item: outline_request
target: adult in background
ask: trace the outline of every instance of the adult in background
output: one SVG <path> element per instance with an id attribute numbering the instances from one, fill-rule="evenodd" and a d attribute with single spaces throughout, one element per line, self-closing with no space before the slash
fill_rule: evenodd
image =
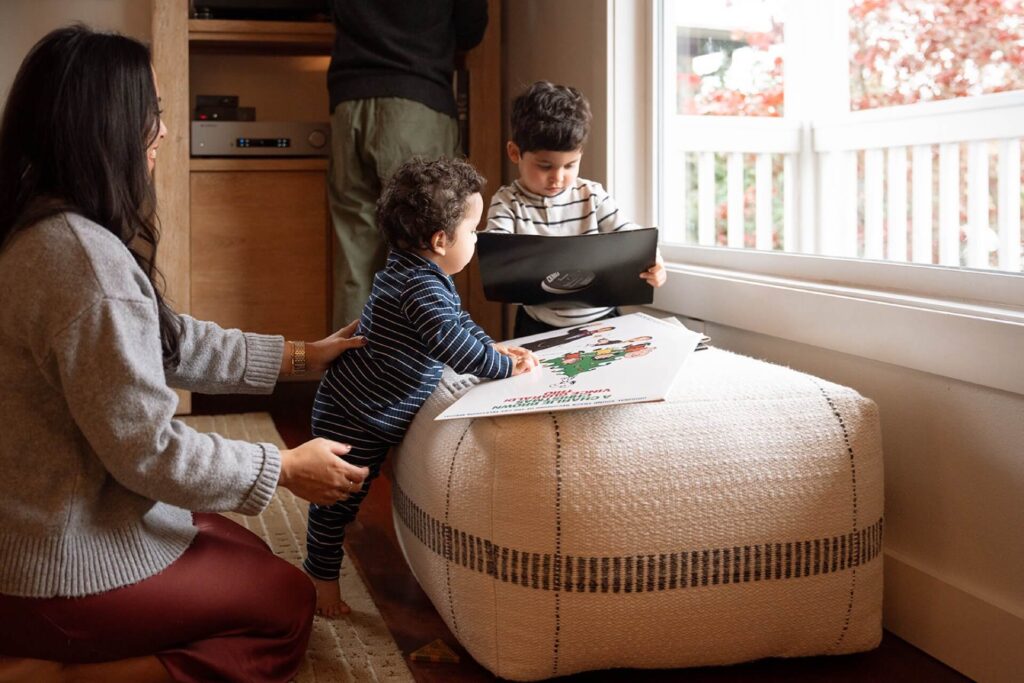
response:
<path id="1" fill-rule="evenodd" d="M 213 511 L 234 511 L 253 516 L 265 508 L 279 485 L 310 501 L 332 504 L 359 490 L 367 472 L 340 459 L 349 446 L 319 438 L 290 450 L 198 433 L 173 417 L 178 402 L 171 387 L 210 393 L 268 393 L 279 375 L 303 369 L 302 343 L 230 330 L 174 313 L 162 298 L 154 265 L 158 242 L 152 173 L 166 129 L 160 119 L 157 89 L 147 48 L 131 39 L 78 26 L 54 31 L 37 43 L 21 65 L 7 100 L 0 129 L 0 497 L 0 680 L 193 681 L 287 681 L 296 674 L 308 641 L 315 603 L 314 588 L 303 572 L 273 554 L 256 536 Z M 347 329 L 304 347 L 309 371 L 321 371 L 341 352 L 361 342 Z"/>
<path id="2" fill-rule="evenodd" d="M 457 156 L 459 142 L 456 106 L 452 89 L 455 52 L 470 49 L 481 41 L 488 21 L 487 0 L 433 0 L 424 3 L 405 0 L 333 0 L 333 13 L 336 35 L 327 79 L 331 105 L 332 145 L 330 164 L 329 200 L 334 233 L 334 319 L 336 327 L 359 317 L 370 293 L 374 273 L 385 266 L 386 248 L 375 222 L 376 203 L 384 182 L 402 162 L 416 156 L 426 159 Z"/>

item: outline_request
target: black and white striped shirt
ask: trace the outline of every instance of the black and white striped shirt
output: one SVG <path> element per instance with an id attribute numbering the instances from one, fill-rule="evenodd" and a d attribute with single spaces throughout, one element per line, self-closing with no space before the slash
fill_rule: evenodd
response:
<path id="1" fill-rule="evenodd" d="M 498 189 L 492 198 L 488 213 L 487 231 L 531 235 L 564 236 L 604 233 L 635 229 L 641 227 L 623 217 L 612 198 L 599 183 L 578 178 L 574 186 L 553 197 L 538 195 L 528 191 L 517 181 Z M 609 307 L 574 308 L 558 303 L 525 306 L 527 313 L 536 320 L 558 327 L 584 324 L 605 316 L 613 310 Z"/>
<path id="2" fill-rule="evenodd" d="M 322 378 L 314 406 L 313 421 L 326 425 L 353 420 L 388 443 L 399 443 L 416 413 L 438 384 L 445 363 L 457 372 L 497 379 L 512 376 L 513 360 L 490 347 L 493 341 L 461 308 L 461 302 L 452 279 L 431 261 L 412 252 L 392 250 L 384 269 L 376 274 L 369 299 L 364 308 L 356 334 L 365 336 L 368 344 L 342 353 Z"/>

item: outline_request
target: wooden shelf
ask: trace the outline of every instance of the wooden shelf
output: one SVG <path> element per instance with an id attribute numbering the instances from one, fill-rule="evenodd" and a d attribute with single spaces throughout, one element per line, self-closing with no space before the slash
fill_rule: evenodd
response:
<path id="1" fill-rule="evenodd" d="M 334 39 L 334 28 L 330 22 L 297 22 L 189 19 L 188 24 L 189 42 L 193 49 L 212 50 L 264 49 L 270 47 L 292 53 L 309 54 L 330 54 Z"/>
<path id="2" fill-rule="evenodd" d="M 254 106 L 269 120 L 318 120 L 328 108 L 323 76 L 334 42 L 334 25 L 326 22 L 190 19 L 184 0 L 151 0 L 154 61 L 171 132 L 161 149 L 160 172 L 156 174 L 163 223 L 177 226 L 163 237 L 159 264 L 166 275 L 171 299 L 181 312 L 206 317 L 227 326 L 288 333 L 294 338 L 318 338 L 328 331 L 330 315 L 332 231 L 327 204 L 327 157 L 190 157 L 189 134 L 194 96 L 198 93 L 237 93 L 245 106 Z M 497 182 L 502 172 L 501 107 L 501 0 L 488 0 L 490 20 L 482 44 L 457 58 L 460 66 L 471 72 L 469 158 L 487 176 Z M 455 277 L 463 300 L 475 319 L 495 338 L 504 337 L 502 307 L 485 300 L 475 264 Z M 268 273 L 287 276 L 276 281 Z M 297 309 L 295 300 L 309 305 Z M 180 409 L 188 410 L 187 396 Z"/>
<path id="3" fill-rule="evenodd" d="M 272 158 L 262 157 L 258 158 L 244 157 L 221 158 L 217 157 L 192 157 L 188 168 L 193 172 L 200 171 L 212 172 L 223 171 L 327 171 L 328 161 L 327 157 L 297 158 L 276 157 Z"/>

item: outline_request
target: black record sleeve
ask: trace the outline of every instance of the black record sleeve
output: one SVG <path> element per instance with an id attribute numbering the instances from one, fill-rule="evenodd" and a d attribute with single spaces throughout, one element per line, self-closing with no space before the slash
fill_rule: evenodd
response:
<path id="1" fill-rule="evenodd" d="M 649 305 L 653 300 L 653 288 L 638 275 L 655 264 L 658 232 L 655 227 L 621 232 L 570 236 L 520 235 L 488 232 L 478 233 L 477 251 L 485 295 L 488 300 L 508 303 L 535 304 L 562 302 L 591 306 Z"/>

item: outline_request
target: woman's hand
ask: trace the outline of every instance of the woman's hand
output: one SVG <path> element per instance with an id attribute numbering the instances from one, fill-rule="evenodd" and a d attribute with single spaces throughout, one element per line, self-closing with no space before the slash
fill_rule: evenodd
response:
<path id="1" fill-rule="evenodd" d="M 306 368 L 304 373 L 318 375 L 325 371 L 342 352 L 365 345 L 366 341 L 365 337 L 359 336 L 352 336 L 358 324 L 357 319 L 329 336 L 318 341 L 305 343 L 305 354 Z M 291 374 L 292 364 L 292 357 L 295 352 L 294 346 L 295 342 L 288 341 L 285 345 L 281 368 L 281 375 Z"/>
<path id="2" fill-rule="evenodd" d="M 521 347 L 515 346 L 507 346 L 496 343 L 492 345 L 497 352 L 512 358 L 514 363 L 512 376 L 516 376 L 530 371 L 539 365 L 539 361 L 531 351 Z"/>
<path id="3" fill-rule="evenodd" d="M 368 474 L 367 467 L 358 467 L 340 458 L 351 450 L 348 445 L 322 438 L 316 438 L 293 449 L 281 451 L 281 468 L 278 485 L 288 489 L 297 496 L 319 505 L 331 505 L 344 500 L 361 489 Z"/>
<path id="4" fill-rule="evenodd" d="M 359 321 L 355 320 L 329 336 L 318 341 L 307 343 L 306 347 L 308 371 L 318 374 L 326 370 L 335 359 L 343 352 L 350 349 L 360 347 L 366 344 L 365 337 L 353 335 Z"/>

